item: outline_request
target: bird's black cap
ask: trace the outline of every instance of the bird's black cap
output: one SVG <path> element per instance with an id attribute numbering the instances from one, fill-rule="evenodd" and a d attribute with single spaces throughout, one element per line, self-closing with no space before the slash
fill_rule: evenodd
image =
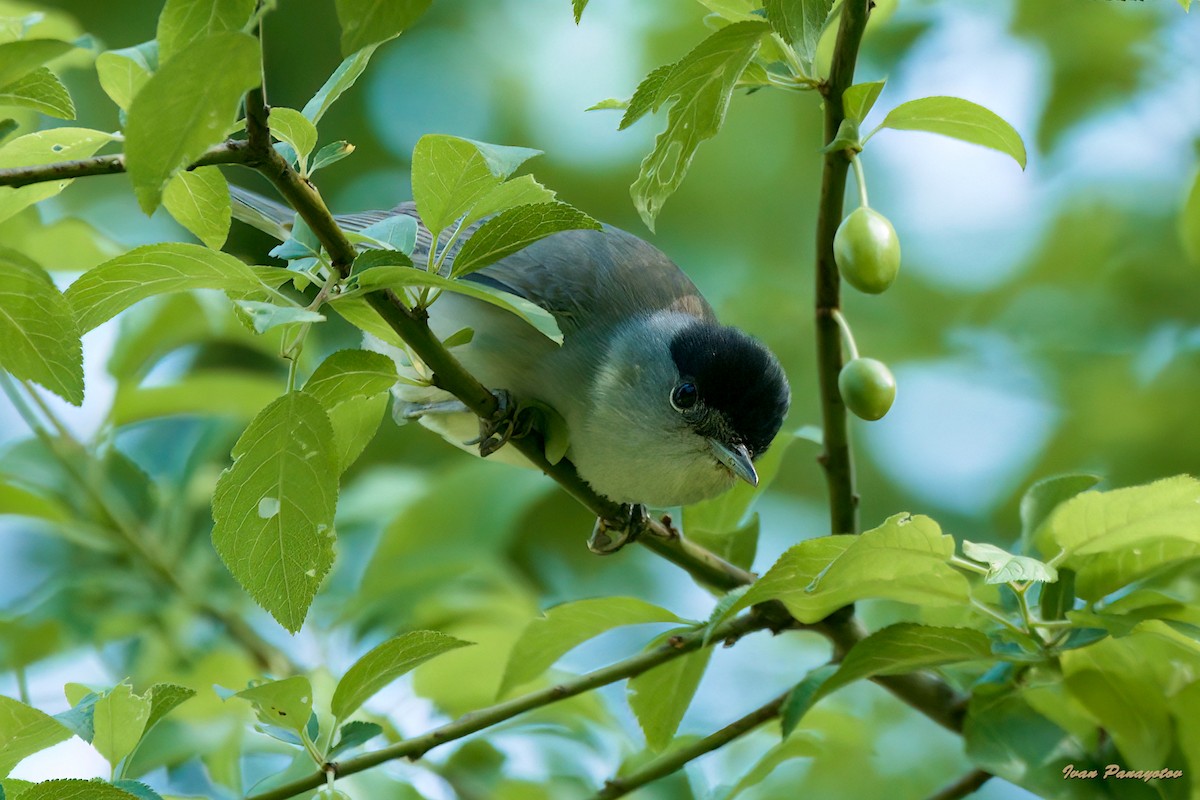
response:
<path id="1" fill-rule="evenodd" d="M 671 355 L 680 375 L 696 384 L 701 400 L 708 409 L 719 411 L 740 441 L 755 458 L 765 451 L 781 427 L 790 403 L 789 385 L 776 358 L 764 345 L 738 329 L 706 321 L 698 321 L 679 330 L 671 342 Z"/>

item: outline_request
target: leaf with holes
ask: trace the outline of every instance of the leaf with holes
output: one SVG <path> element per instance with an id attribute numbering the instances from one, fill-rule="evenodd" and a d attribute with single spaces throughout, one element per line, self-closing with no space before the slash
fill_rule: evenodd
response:
<path id="1" fill-rule="evenodd" d="M 114 138 L 112 134 L 89 129 L 65 127 L 41 131 L 16 138 L 0 147 L 0 169 L 37 166 L 62 161 L 76 160 L 90 157 Z M 0 223 L 33 204 L 56 195 L 72 183 L 72 178 L 31 184 L 23 187 L 0 187 Z"/>
<path id="2" fill-rule="evenodd" d="M 295 676 L 283 680 L 266 682 L 238 692 L 235 696 L 250 701 L 254 707 L 259 720 L 265 725 L 281 727 L 299 733 L 305 729 L 312 713 L 312 689 L 309 680 L 302 676 Z"/>

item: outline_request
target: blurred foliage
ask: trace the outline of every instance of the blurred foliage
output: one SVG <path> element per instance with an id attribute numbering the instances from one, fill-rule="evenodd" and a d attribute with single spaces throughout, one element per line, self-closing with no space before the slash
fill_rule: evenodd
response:
<path id="1" fill-rule="evenodd" d="M 202 289 L 143 301 L 84 339 L 87 396 L 80 410 L 46 397 L 45 404 L 88 444 L 85 453 L 56 436 L 32 437 L 10 405 L 0 403 L 0 695 L 22 696 L 76 733 L 102 707 L 149 737 L 106 747 L 110 757 L 131 745 L 122 773 L 179 796 L 238 797 L 314 769 L 288 742 L 334 745 L 331 705 L 341 676 L 371 649 L 426 628 L 472 643 L 417 667 L 358 711 L 373 749 L 497 701 L 506 660 L 543 608 L 584 598 L 632 596 L 684 618 L 707 619 L 714 599 L 669 565 L 632 550 L 599 560 L 582 545 L 593 520 L 540 475 L 467 458 L 416 426 L 383 425 L 342 477 L 335 560 L 301 632 L 290 639 L 231 577 L 212 549 L 210 502 L 242 430 L 286 387 L 285 328 L 255 335 L 217 291 Z M 963 167 L 952 186 L 904 181 L 964 152 L 985 165 L 1002 158 L 946 140 L 896 161 L 863 154 L 877 208 L 955 204 L 960 186 L 980 188 L 986 200 L 897 227 L 899 236 L 945 244 L 907 250 L 899 279 L 884 298 L 845 298 L 860 350 L 891 365 L 899 383 L 896 409 L 880 423 L 853 423 L 864 528 L 906 511 L 927 514 L 958 539 L 1017 547 L 1025 488 L 1050 474 L 1094 472 L 1109 490 L 1197 470 L 1200 325 L 1198 310 L 1200 28 L 1173 3 L 879 0 L 863 45 L 858 80 L 890 79 L 873 117 L 919 95 L 953 93 L 963 73 L 992 93 L 969 96 L 1013 120 L 1030 152 L 1016 201 L 986 168 Z M 777 352 L 794 386 L 789 431 L 819 422 L 811 319 L 813 242 L 821 163 L 821 111 L 815 95 L 737 90 L 720 133 L 704 144 L 650 236 L 628 194 L 665 113 L 618 132 L 618 113 L 583 110 L 608 97 L 628 98 L 653 67 L 680 62 L 717 25 L 711 11 L 756 7 L 755 2 L 594 0 L 575 28 L 567 0 L 433 3 L 414 29 L 379 47 L 369 70 L 321 120 L 316 148 L 350 141 L 351 156 L 324 167 L 315 182 L 335 212 L 389 207 L 411 197 L 411 151 L 421 134 L 440 133 L 545 150 L 536 174 L 585 213 L 649 238 L 687 270 L 727 322 L 749 329 Z M 961 687 L 975 686 L 965 743 L 862 681 L 813 707 L 781 753 L 777 731 L 761 730 L 635 795 L 646 798 L 724 797 L 764 755 L 775 768 L 744 797 L 924 797 L 975 762 L 1045 797 L 1186 797 L 1200 768 L 1200 700 L 1195 681 L 1198 584 L 1194 530 L 1156 541 L 1157 569 L 1085 555 L 1067 566 L 1093 577 L 1129 568 L 1139 581 L 1125 596 L 1069 612 L 1075 629 L 1104 639 L 1062 641 L 1062 675 L 1019 665 L 1030 643 L 1015 634 L 997 650 L 1014 658 L 989 672 L 956 663 L 942 672 Z M 620 692 L 608 689 L 547 706 L 411 763 L 338 781 L 352 797 L 575 798 L 652 758 Z M 66 192 L 0 222 L 0 245 L 49 269 L 60 285 L 138 244 L 194 239 L 163 210 L 142 216 L 126 176 L 79 179 Z M 32 131 L 78 125 L 116 132 L 127 118 L 100 87 L 94 55 L 154 40 L 161 0 L 0 0 L 0 17 L 45 13 L 26 36 L 95 40 L 48 63 L 72 98 L 78 122 L 0 104 L 0 146 Z M 826 533 L 825 488 L 810 441 L 795 441 L 758 505 L 688 510 L 700 540 L 777 578 L 823 544 L 795 545 Z M 788 688 L 830 655 L 824 639 L 754 636 L 714 655 L 692 705 L 683 715 L 673 747 L 716 729 Z M 354 2 L 283 2 L 268 16 L 262 45 L 272 104 L 300 109 L 344 58 L 338 26 Z M 215 690 L 303 672 L 305 690 L 278 696 L 314 710 L 319 730 L 276 725 Z M 608 631 L 529 680 L 535 689 L 638 652 L 653 634 L 641 627 Z M 1189 769 L 1191 782 L 1063 782 L 1048 754 Z M 964 250 L 954 224 L 992 218 L 1006 208 L 1010 258 L 976 288 L 945 278 L 944 266 L 977 271 L 985 241 Z M 868 628 L 915 620 L 931 626 L 982 625 L 970 607 L 933 608 L 870 600 L 861 609 Z M 336 315 L 312 329 L 297 370 L 307 377 L 332 353 L 361 345 L 360 331 Z M 224 250 L 259 265 L 275 241 L 235 224 Z M 0 783 L 8 793 L 63 772 L 31 759 Z M 193 688 L 197 695 L 155 719 L 165 684 Z M 725 515 L 744 532 L 737 541 L 715 542 L 704 521 Z M 87 747 L 79 776 L 109 776 L 109 766 Z M 1015 614 L 1018 600 L 987 585 L 976 594 Z M 1028 797 L 1011 783 L 993 780 L 979 797 Z M 28 725 L 50 742 L 62 730 L 30 713 Z M 264 189 L 252 172 L 225 166 L 226 177 Z M 814 70 L 828 63 L 831 35 L 816 46 Z M 653 730 L 654 745 L 674 734 L 673 717 Z M 1011 731 L 1031 732 L 1014 749 Z"/>

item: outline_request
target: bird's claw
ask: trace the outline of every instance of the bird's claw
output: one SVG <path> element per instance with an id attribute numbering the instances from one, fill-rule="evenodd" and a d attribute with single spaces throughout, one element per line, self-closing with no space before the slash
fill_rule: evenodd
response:
<path id="1" fill-rule="evenodd" d="M 491 393 L 497 400 L 497 410 L 490 419 L 480 419 L 480 436 L 464 443 L 468 445 L 478 445 L 481 456 L 486 458 L 497 451 L 512 439 L 522 437 L 528 434 L 532 426 L 532 420 L 525 407 L 516 402 L 507 390 L 496 390 Z"/>
<path id="2" fill-rule="evenodd" d="M 598 518 L 588 542 L 589 551 L 599 555 L 606 555 L 614 553 L 630 542 L 635 540 L 646 527 L 649 518 L 645 506 L 638 504 L 632 505 L 624 504 L 618 517 L 614 519 Z"/>

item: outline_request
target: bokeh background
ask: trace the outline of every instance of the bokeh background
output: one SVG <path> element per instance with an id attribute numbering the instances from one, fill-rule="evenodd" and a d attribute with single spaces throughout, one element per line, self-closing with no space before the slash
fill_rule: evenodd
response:
<path id="1" fill-rule="evenodd" d="M 901 510 L 930 514 L 958 538 L 1012 544 L 1021 492 L 1037 478 L 1070 471 L 1093 471 L 1115 488 L 1200 468 L 1200 265 L 1188 261 L 1179 234 L 1181 208 L 1195 173 L 1200 135 L 1200 18 L 1171 1 L 995 0 L 985 3 L 881 0 L 864 43 L 857 79 L 889 79 L 868 126 L 902 101 L 929 95 L 961 96 L 996 111 L 1020 131 L 1030 152 L 1025 172 L 1001 154 L 927 134 L 881 131 L 863 154 L 873 206 L 892 219 L 903 245 L 902 277 L 883 297 L 846 293 L 846 309 L 863 354 L 889 362 L 900 384 L 896 404 L 884 421 L 852 425 L 865 527 Z M 418 671 L 367 706 L 406 734 L 493 700 L 506 650 L 539 607 L 582 597 L 628 593 L 704 619 L 713 599 L 676 570 L 637 550 L 598 560 L 582 546 L 592 520 L 542 477 L 469 459 L 422 430 L 386 424 L 343 484 L 337 564 L 301 635 L 290 639 L 233 586 L 210 550 L 206 502 L 232 442 L 251 415 L 283 387 L 277 344 L 241 331 L 219 296 L 200 295 L 142 306 L 85 337 L 88 398 L 81 410 L 47 399 L 74 431 L 120 449 L 147 475 L 137 488 L 170 512 L 168 542 L 189 583 L 230 607 L 305 665 L 337 675 L 370 644 L 407 627 L 434 627 L 480 643 Z M 817 422 L 810 289 L 822 124 L 817 96 L 770 91 L 736 96 L 721 134 L 703 147 L 652 236 L 638 220 L 627 191 L 663 117 L 617 132 L 618 111 L 584 111 L 599 99 L 628 97 L 646 71 L 680 57 L 706 34 L 704 6 L 692 0 L 593 0 L 577 28 L 566 0 L 439 0 L 417 27 L 379 50 L 367 73 L 322 121 L 322 143 L 345 138 L 358 149 L 319 175 L 320 189 L 335 212 L 385 207 L 410 197 L 408 158 L 419 135 L 436 132 L 545 150 L 530 169 L 566 201 L 654 242 L 686 269 L 726 321 L 747 328 L 778 352 L 793 385 L 792 429 Z M 35 705 L 62 711 L 65 680 L 107 685 L 126 676 L 236 685 L 257 673 L 128 560 L 48 524 L 0 518 L 0 659 L 32 661 L 14 642 L 53 641 L 27 668 Z M 560 798 L 586 792 L 642 746 L 618 686 L 525 718 L 482 741 L 434 752 L 427 767 L 393 764 L 347 783 L 358 796 Z M 830 747 L 822 759 L 789 761 L 745 797 L 922 797 L 967 767 L 958 741 L 872 686 L 846 690 L 813 713 Z M 0 241 L 38 253 L 64 285 L 81 269 L 129 246 L 189 236 L 162 212 L 147 220 L 137 209 L 124 176 L 83 180 L 38 210 L 0 225 Z M 716 655 L 681 731 L 704 734 L 769 699 L 828 655 L 820 640 L 757 636 Z M 339 62 L 333 2 L 282 0 L 264 34 L 270 102 L 300 108 Z M 242 728 L 213 697 L 185 705 L 166 745 L 142 755 L 152 776 L 188 753 L 204 753 L 206 766 L 171 767 L 180 790 L 208 791 L 240 768 L 246 787 L 288 761 L 269 747 L 239 766 L 230 754 Z M 761 504 L 760 572 L 793 542 L 827 532 L 823 482 L 810 442 L 792 444 L 778 479 Z M 109 49 L 153 38 L 158 0 L 76 0 L 41 4 L 65 12 Z M 639 796 L 696 798 L 736 779 L 772 742 L 767 733 L 748 738 Z M 0 403 L 0 472 L 55 481 L 12 408 Z M 24 763 L 18 777 L 107 774 L 98 756 L 76 739 Z M 116 130 L 117 114 L 86 63 L 63 71 L 84 126 Z M 608 634 L 570 655 L 563 667 L 582 671 L 638 649 L 652 628 Z M 331 320 L 305 352 L 312 360 L 357 341 L 353 329 Z M 223 415 L 180 414 L 156 389 L 180 385 L 199 408 L 220 397 Z M 227 249 L 263 264 L 268 241 L 236 225 Z M 995 780 L 978 795 L 992 800 L 1032 796 Z M 866 605 L 868 622 L 913 613 Z M 228 169 L 229 178 L 261 189 L 247 172 Z M 0 693 L 15 694 L 12 672 L 4 673 Z"/>

